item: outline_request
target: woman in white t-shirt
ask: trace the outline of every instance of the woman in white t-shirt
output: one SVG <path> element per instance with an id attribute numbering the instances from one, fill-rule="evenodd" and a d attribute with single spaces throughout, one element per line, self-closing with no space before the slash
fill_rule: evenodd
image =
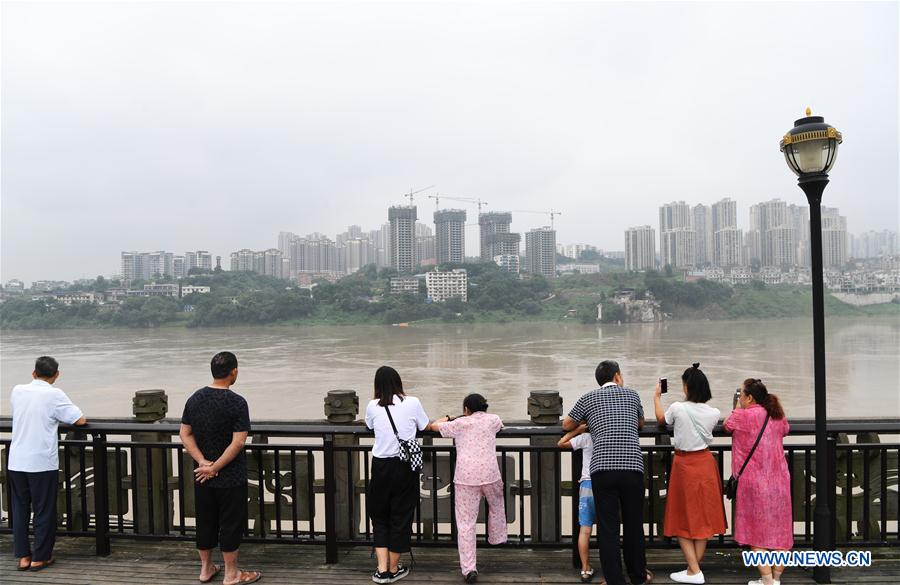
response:
<path id="1" fill-rule="evenodd" d="M 402 440 L 414 440 L 418 431 L 426 428 L 430 422 L 419 400 L 404 393 L 401 379 L 396 370 L 388 366 L 382 366 L 376 371 L 374 383 L 374 399 L 368 403 L 365 416 L 366 426 L 374 431 L 375 437 L 371 475 L 367 488 L 367 509 L 373 524 L 374 543 L 378 566 L 371 579 L 376 583 L 391 583 L 405 577 L 409 572 L 409 568 L 399 563 L 400 554 L 409 551 L 414 514 L 419 495 L 418 485 L 419 473 L 412 470 L 409 463 L 400 459 L 400 447 L 397 436 Z"/>
<path id="2" fill-rule="evenodd" d="M 661 425 L 673 425 L 675 454 L 670 474 L 664 520 L 664 536 L 677 538 L 688 565 L 688 569 L 670 574 L 670 578 L 675 582 L 701 584 L 706 583 L 700 566 L 709 538 L 726 531 L 726 522 L 723 502 L 721 477 L 715 460 L 708 448 L 713 439 L 712 432 L 720 418 L 720 410 L 705 404 L 711 399 L 711 390 L 706 376 L 699 368 L 700 363 L 695 363 L 682 374 L 683 390 L 686 401 L 674 402 L 664 413 L 661 401 L 661 386 L 657 384 L 654 400 L 656 420 Z"/>

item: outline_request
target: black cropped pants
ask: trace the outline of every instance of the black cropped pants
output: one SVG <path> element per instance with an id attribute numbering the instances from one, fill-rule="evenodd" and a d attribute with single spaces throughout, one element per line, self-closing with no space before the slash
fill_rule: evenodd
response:
<path id="1" fill-rule="evenodd" d="M 388 548 L 390 552 L 401 553 L 410 551 L 412 523 L 419 494 L 418 485 L 419 474 L 411 470 L 409 464 L 395 458 L 373 458 L 371 477 L 367 491 L 367 508 L 373 524 L 374 544 L 375 548 Z"/>

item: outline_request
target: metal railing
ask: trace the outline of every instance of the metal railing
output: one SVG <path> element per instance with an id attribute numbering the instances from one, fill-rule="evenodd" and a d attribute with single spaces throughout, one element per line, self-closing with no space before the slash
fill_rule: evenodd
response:
<path id="1" fill-rule="evenodd" d="M 59 535 L 95 537 L 97 555 L 107 555 L 113 539 L 192 540 L 195 532 L 193 462 L 177 438 L 178 423 L 95 422 L 83 427 L 62 429 L 69 433 L 60 443 Z M 266 423 L 254 425 L 251 442 L 246 445 L 249 491 L 246 541 L 323 545 L 328 563 L 337 562 L 340 546 L 372 545 L 372 526 L 366 510 L 365 494 L 371 471 L 371 432 L 361 426 L 312 423 Z M 784 452 L 790 472 L 796 547 L 812 547 L 812 515 L 818 485 L 821 481 L 833 509 L 834 545 L 899 546 L 900 542 L 898 475 L 899 442 L 879 442 L 881 435 L 900 436 L 900 419 L 829 421 L 829 473 L 816 474 L 812 421 L 795 420 Z M 548 548 L 572 547 L 574 560 L 578 556 L 571 537 L 577 533 L 578 484 L 582 453 L 557 449 L 560 427 L 509 421 L 498 436 L 497 456 L 505 489 L 504 504 L 509 529 L 507 547 Z M 432 433 L 424 433 L 424 463 L 413 527 L 413 546 L 454 546 L 455 540 L 453 477 L 455 450 L 452 444 Z M 648 548 L 677 548 L 677 543 L 662 535 L 665 494 L 674 451 L 667 431 L 649 423 L 641 433 L 645 465 L 645 532 Z M 10 486 L 6 478 L 11 426 L 9 418 L 0 421 L 2 509 L 6 517 L 0 532 L 11 533 Z M 723 479 L 730 475 L 730 443 L 718 439 L 711 448 Z M 730 532 L 710 540 L 710 547 L 736 547 Z M 484 508 L 479 515 L 479 533 L 483 532 Z M 728 437 L 717 427 L 717 437 Z"/>

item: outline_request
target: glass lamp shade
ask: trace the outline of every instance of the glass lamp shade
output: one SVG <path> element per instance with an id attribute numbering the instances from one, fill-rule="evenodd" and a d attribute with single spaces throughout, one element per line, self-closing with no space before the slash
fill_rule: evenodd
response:
<path id="1" fill-rule="evenodd" d="M 842 135 L 833 127 L 825 123 L 823 118 L 819 116 L 811 116 L 807 109 L 807 117 L 797 120 L 794 126 L 783 138 L 780 143 L 780 148 L 790 169 L 799 177 L 814 174 L 827 174 L 835 163 L 838 147 L 842 141 Z"/>
<path id="2" fill-rule="evenodd" d="M 786 161 L 791 170 L 798 176 L 815 173 L 828 173 L 833 166 L 836 158 L 839 142 L 835 139 L 822 139 L 820 140 L 812 140 L 786 145 L 783 150 Z"/>

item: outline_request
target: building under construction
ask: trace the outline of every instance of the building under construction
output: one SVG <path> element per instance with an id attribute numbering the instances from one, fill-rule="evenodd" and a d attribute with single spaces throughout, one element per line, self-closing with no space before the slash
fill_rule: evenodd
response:
<path id="1" fill-rule="evenodd" d="M 417 208 L 413 205 L 408 206 L 393 206 L 389 208 L 391 267 L 401 274 L 412 273 L 417 266 L 416 249 L 416 230 Z"/>
<path id="2" fill-rule="evenodd" d="M 465 230 L 466 214 L 465 210 L 451 209 L 439 210 L 434 213 L 436 257 L 438 264 L 451 263 L 463 263 L 465 259 Z"/>
<path id="3" fill-rule="evenodd" d="M 496 255 L 520 255 L 521 234 L 509 232 L 512 219 L 510 212 L 487 212 L 479 215 L 480 239 L 480 256 L 482 261 L 491 262 Z"/>

